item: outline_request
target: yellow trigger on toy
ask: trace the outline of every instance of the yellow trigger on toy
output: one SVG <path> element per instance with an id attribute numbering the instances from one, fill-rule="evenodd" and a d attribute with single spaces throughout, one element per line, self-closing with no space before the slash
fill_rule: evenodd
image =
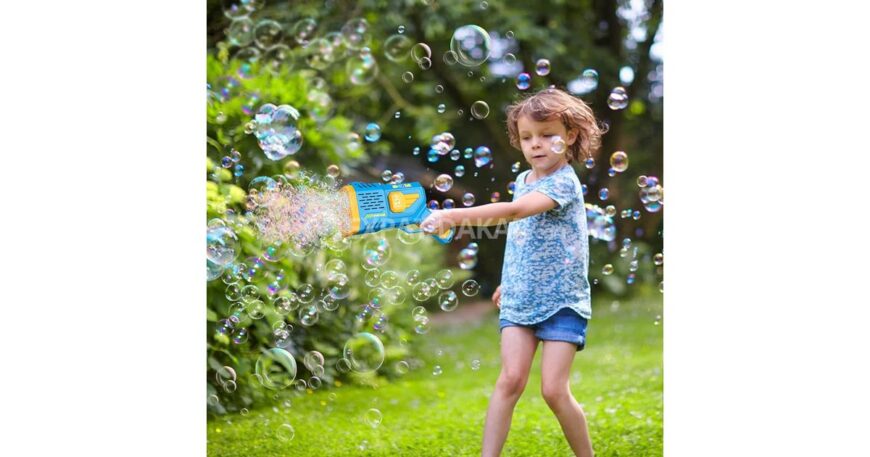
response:
<path id="1" fill-rule="evenodd" d="M 389 193 L 388 198 L 391 211 L 395 213 L 401 213 L 414 204 L 420 196 L 416 193 L 410 193 L 406 194 L 399 191 L 394 191 Z"/>

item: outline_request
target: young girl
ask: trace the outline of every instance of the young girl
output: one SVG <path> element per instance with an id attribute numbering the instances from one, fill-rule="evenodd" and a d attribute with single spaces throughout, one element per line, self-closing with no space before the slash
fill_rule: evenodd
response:
<path id="1" fill-rule="evenodd" d="M 500 310 L 501 354 L 502 368 L 488 407 L 482 450 L 483 457 L 500 455 L 509 430 L 514 407 L 524 389 L 539 340 L 543 342 L 542 369 L 542 395 L 558 420 L 569 444 L 576 456 L 592 456 L 593 452 L 584 412 L 569 390 L 569 372 L 576 352 L 584 349 L 587 320 L 591 318 L 590 289 L 587 277 L 588 261 L 588 238 L 584 203 L 580 182 L 570 162 L 591 157 L 598 149 L 602 132 L 590 108 L 582 101 L 560 90 L 549 88 L 512 105 L 507 111 L 507 126 L 511 145 L 521 150 L 531 169 L 517 175 L 513 200 L 474 207 L 436 211 L 420 224 L 426 232 L 437 233 L 458 225 L 486 226 L 509 223 L 501 285 L 494 291 L 493 300 Z"/>

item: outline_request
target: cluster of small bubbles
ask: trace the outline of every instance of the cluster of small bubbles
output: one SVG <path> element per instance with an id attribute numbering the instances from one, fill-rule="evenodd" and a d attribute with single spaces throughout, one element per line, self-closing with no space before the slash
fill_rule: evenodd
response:
<path id="1" fill-rule="evenodd" d="M 395 173 L 392 177 L 390 182 L 393 184 L 399 184 L 405 181 L 405 176 L 403 172 L 400 171 Z"/>
<path id="2" fill-rule="evenodd" d="M 551 69 L 550 61 L 546 59 L 539 59 L 536 63 L 535 70 L 536 74 L 540 76 L 545 76 L 550 73 Z"/>
<path id="3" fill-rule="evenodd" d="M 458 264 L 460 268 L 464 270 L 468 270 L 473 269 L 476 265 L 478 261 L 477 252 L 471 249 L 466 248 L 462 249 L 458 255 Z"/>
<path id="4" fill-rule="evenodd" d="M 610 275 L 614 272 L 614 268 L 612 264 L 605 264 L 602 269 L 602 274 L 605 275 Z"/>
<path id="5" fill-rule="evenodd" d="M 480 287 L 477 281 L 471 279 L 468 280 L 464 281 L 461 288 L 464 295 L 470 297 L 477 295 L 479 291 Z"/>
<path id="6" fill-rule="evenodd" d="M 365 129 L 365 137 L 366 141 L 371 142 L 375 142 L 379 140 L 381 136 L 381 130 L 380 126 L 376 123 L 369 123 Z"/>
<path id="7" fill-rule="evenodd" d="M 628 104 L 628 96 L 626 90 L 622 86 L 618 86 L 612 90 L 608 97 L 607 103 L 609 107 L 613 110 L 620 110 L 625 108 Z"/>
<path id="8" fill-rule="evenodd" d="M 289 155 L 295 154 L 301 147 L 303 141 L 301 131 L 296 128 L 299 117 L 298 111 L 290 105 L 284 105 L 276 106 L 268 102 L 260 107 L 254 119 L 256 126 L 254 133 L 260 147 L 266 156 L 272 160 L 279 160 Z"/>
<path id="9" fill-rule="evenodd" d="M 646 177 L 645 181 L 645 185 L 639 192 L 640 199 L 647 211 L 653 213 L 661 210 L 663 203 L 663 188 L 659 183 L 657 177 Z M 640 184 L 640 179 L 638 181 Z"/>
<path id="10" fill-rule="evenodd" d="M 490 201 L 493 203 L 500 201 L 501 196 L 499 192 L 493 192 L 490 197 Z"/>
<path id="11" fill-rule="evenodd" d="M 455 207 L 455 203 L 453 199 L 451 198 L 446 198 L 442 203 L 442 207 L 445 209 L 451 209 Z"/>
<path id="12" fill-rule="evenodd" d="M 474 151 L 474 158 L 475 166 L 478 168 L 488 165 L 492 162 L 492 152 L 489 147 L 485 146 L 478 146 Z"/>
<path id="13" fill-rule="evenodd" d="M 386 329 L 387 325 L 387 321 L 388 319 L 386 313 L 379 313 L 376 321 L 373 325 L 373 329 L 382 333 L 384 333 Z"/>
<path id="14" fill-rule="evenodd" d="M 471 193 L 465 193 L 462 198 L 463 207 L 464 206 L 468 207 L 471 206 L 475 203 L 475 196 Z M 458 175 L 456 176 L 460 176 L 462 175 Z"/>
<path id="15" fill-rule="evenodd" d="M 452 188 L 453 184 L 453 179 L 450 175 L 446 174 L 441 174 L 435 178 L 434 182 L 434 186 L 438 191 L 443 192 L 447 192 Z"/>
<path id="16" fill-rule="evenodd" d="M 616 233 L 616 227 L 611 217 L 607 216 L 606 212 L 596 205 L 585 203 L 588 231 L 589 235 L 596 239 L 607 241 L 611 241 L 615 239 Z"/>
<path id="17" fill-rule="evenodd" d="M 344 346 L 343 355 L 350 363 L 351 369 L 357 372 L 371 372 L 377 370 L 383 363 L 385 356 L 384 347 L 381 341 L 376 335 L 365 332 L 361 332 L 348 339 Z"/>
<path id="18" fill-rule="evenodd" d="M 520 90 L 528 90 L 531 85 L 531 77 L 527 72 L 522 72 L 517 75 L 516 82 L 516 87 Z"/>
<path id="19" fill-rule="evenodd" d="M 485 101 L 479 100 L 474 102 L 471 106 L 471 113 L 474 118 L 479 119 L 484 119 L 488 117 L 490 110 L 489 105 Z"/>
<path id="20" fill-rule="evenodd" d="M 611 155 L 610 160 L 610 164 L 613 169 L 617 172 L 624 172 L 628 168 L 629 162 L 627 154 L 623 151 L 616 151 Z"/>
<path id="21" fill-rule="evenodd" d="M 489 57 L 491 53 L 491 39 L 488 32 L 482 28 L 476 25 L 466 25 L 456 29 L 451 38 L 450 45 L 450 49 L 455 55 L 458 62 L 463 65 L 469 67 L 475 67 L 484 63 Z"/>
<path id="22" fill-rule="evenodd" d="M 446 105 L 442 103 L 438 105 L 437 106 L 437 111 L 439 114 L 443 114 L 446 110 Z"/>
<path id="23" fill-rule="evenodd" d="M 377 409 L 373 408 L 368 410 L 365 414 L 363 418 L 365 423 L 373 428 L 377 428 L 381 424 L 382 420 L 382 413 Z"/>

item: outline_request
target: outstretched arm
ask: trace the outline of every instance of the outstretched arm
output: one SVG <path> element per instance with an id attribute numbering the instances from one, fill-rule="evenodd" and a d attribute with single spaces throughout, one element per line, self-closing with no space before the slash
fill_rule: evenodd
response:
<path id="1" fill-rule="evenodd" d="M 420 224 L 424 231 L 431 233 L 440 233 L 456 226 L 489 226 L 503 224 L 554 209 L 557 205 L 556 201 L 538 191 L 533 191 L 512 202 L 501 202 L 483 205 L 476 207 L 462 208 L 434 211 Z"/>

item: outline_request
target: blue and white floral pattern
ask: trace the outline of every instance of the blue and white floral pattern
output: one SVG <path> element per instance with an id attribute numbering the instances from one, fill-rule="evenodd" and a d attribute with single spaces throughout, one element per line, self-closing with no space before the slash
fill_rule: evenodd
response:
<path id="1" fill-rule="evenodd" d="M 540 192 L 557 202 L 557 206 L 552 210 L 509 223 L 502 275 L 502 290 L 500 318 L 519 324 L 531 325 L 545 320 L 563 308 L 570 308 L 586 319 L 591 319 L 590 286 L 588 280 L 588 232 L 581 184 L 571 165 L 566 165 L 553 173 L 530 184 L 524 183 L 531 170 L 526 171 L 517 176 L 513 199 L 516 200 L 532 191 Z"/>

